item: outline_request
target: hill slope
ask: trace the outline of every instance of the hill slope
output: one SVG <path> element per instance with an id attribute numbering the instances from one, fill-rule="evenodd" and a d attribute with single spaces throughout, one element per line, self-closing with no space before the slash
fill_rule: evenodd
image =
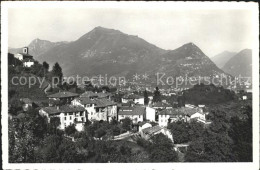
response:
<path id="1" fill-rule="evenodd" d="M 225 73 L 216 66 L 195 44 L 191 43 L 186 44 L 174 50 L 165 50 L 145 41 L 137 36 L 129 35 L 113 29 L 109 29 L 100 27 L 96 27 L 91 31 L 82 36 L 77 40 L 72 42 L 55 44 L 47 41 L 45 42 L 41 42 L 40 45 L 35 45 L 39 40 L 35 41 L 30 44 L 32 50 L 37 54 L 35 57 L 39 62 L 46 61 L 51 65 L 57 62 L 61 65 L 65 76 L 78 75 L 91 77 L 92 75 L 123 76 L 130 80 L 134 74 L 142 74 L 146 73 L 150 75 L 148 82 L 154 81 L 157 73 L 164 73 L 171 76 L 207 76 L 211 77 Z"/>
<path id="2" fill-rule="evenodd" d="M 250 76 L 251 78 L 252 76 L 252 50 L 250 49 L 244 49 L 234 56 L 224 65 L 223 70 L 228 73 L 234 76 L 238 76 L 240 75 L 246 77 Z"/>
<path id="3" fill-rule="evenodd" d="M 235 52 L 223 51 L 222 53 L 218 54 L 210 59 L 219 67 L 220 68 L 221 68 L 225 65 L 227 61 L 233 57 L 233 56 L 237 54 Z"/>

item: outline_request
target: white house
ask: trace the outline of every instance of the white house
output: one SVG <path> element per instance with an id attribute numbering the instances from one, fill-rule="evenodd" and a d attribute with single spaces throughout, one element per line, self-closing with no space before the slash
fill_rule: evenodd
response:
<path id="1" fill-rule="evenodd" d="M 151 107 L 147 106 L 146 109 L 146 120 L 153 121 L 155 121 L 156 109 L 155 109 Z"/>
<path id="2" fill-rule="evenodd" d="M 197 112 L 193 114 L 190 116 L 190 119 L 200 119 L 205 121 L 206 119 L 205 114 L 200 112 Z"/>
<path id="3" fill-rule="evenodd" d="M 139 124 L 139 132 L 146 128 L 152 127 L 153 126 L 149 123 L 148 123 L 143 122 Z"/>
<path id="4" fill-rule="evenodd" d="M 116 103 L 105 98 L 97 99 L 99 98 L 91 98 L 91 99 L 87 97 L 80 97 L 80 98 L 73 99 L 71 103 L 74 105 L 78 105 L 83 107 L 87 110 L 88 114 L 88 119 L 91 121 L 97 120 L 97 121 L 101 120 L 108 121 L 112 120 L 112 118 L 117 118 L 117 103 Z"/>
<path id="5" fill-rule="evenodd" d="M 133 122 L 134 123 L 143 122 L 144 120 L 145 111 L 145 107 L 137 106 L 130 106 L 128 107 L 123 107 L 119 108 L 118 115 L 118 121 L 121 121 L 123 119 L 127 118 L 127 117 L 131 119 Z"/>
<path id="6" fill-rule="evenodd" d="M 34 65 L 34 60 L 33 59 L 29 59 L 27 58 L 23 60 L 23 66 L 26 67 L 32 67 L 30 66 Z"/>
<path id="7" fill-rule="evenodd" d="M 149 127 L 141 130 L 140 133 L 141 137 L 147 140 L 148 140 L 153 136 L 157 134 L 161 133 L 168 137 L 172 142 L 174 142 L 173 137 L 168 129 L 164 127 L 159 126 L 155 126 L 153 127 Z"/>
<path id="8" fill-rule="evenodd" d="M 65 130 L 66 127 L 70 125 L 75 124 L 76 129 L 79 131 L 85 130 L 84 129 L 84 125 L 87 119 L 87 114 L 84 108 L 84 107 L 72 105 L 62 105 L 64 106 L 56 107 L 46 107 L 39 110 L 39 114 L 47 117 L 49 122 L 51 117 L 59 117 L 61 125 L 60 123 L 59 129 L 64 130 Z"/>
<path id="9" fill-rule="evenodd" d="M 21 53 L 14 54 L 14 57 L 20 60 L 21 61 L 25 59 L 33 59 L 33 56 L 29 54 L 29 48 L 28 47 L 24 47 L 23 50 L 23 52 Z"/>
<path id="10" fill-rule="evenodd" d="M 122 103 L 127 103 L 131 101 L 132 101 L 136 104 L 139 104 L 144 105 L 144 97 L 139 95 L 133 94 L 129 94 L 131 95 L 127 95 L 123 97 L 122 98 Z"/>
<path id="11" fill-rule="evenodd" d="M 197 106 L 190 104 L 185 104 L 185 107 L 188 108 L 195 108 Z"/>
<path id="12" fill-rule="evenodd" d="M 46 96 L 50 99 L 48 100 L 56 100 L 67 103 L 68 104 L 70 104 L 72 100 L 79 96 L 79 94 L 70 92 L 68 91 L 62 91 L 64 92 L 60 92 Z"/>

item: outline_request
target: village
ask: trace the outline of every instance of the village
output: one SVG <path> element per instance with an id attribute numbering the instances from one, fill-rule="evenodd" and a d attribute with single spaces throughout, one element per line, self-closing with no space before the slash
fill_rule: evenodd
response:
<path id="1" fill-rule="evenodd" d="M 47 99 L 43 105 L 41 102 L 32 100 L 29 96 L 25 98 L 20 98 L 20 100 L 23 104 L 23 109 L 17 117 L 18 118 L 32 108 L 39 110 L 39 115 L 46 117 L 49 123 L 54 118 L 58 118 L 59 123 L 58 128 L 62 131 L 68 131 L 65 129 L 74 129 L 74 133 L 69 134 L 65 133 L 65 137 L 73 141 L 78 140 L 74 138 L 76 132 L 80 133 L 86 130 L 87 127 L 96 122 L 111 122 L 115 121 L 120 123 L 129 121 L 127 130 L 119 130 L 119 132 L 107 137 L 106 133 L 101 133 L 98 137 L 94 137 L 95 140 L 126 140 L 133 141 L 138 137 L 149 141 L 151 137 L 161 133 L 164 135 L 174 143 L 175 140 L 170 129 L 168 129 L 170 123 L 183 122 L 187 123 L 194 122 L 202 125 L 202 127 L 206 128 L 212 123 L 211 120 L 207 120 L 209 109 L 207 105 L 199 103 L 197 105 L 186 103 L 181 100 L 177 100 L 177 98 L 182 96 L 182 91 L 180 90 L 173 92 L 167 92 L 162 89 L 160 91 L 157 86 L 154 92 L 149 88 L 143 89 L 143 92 L 131 90 L 130 88 L 123 89 L 121 88 L 112 92 L 108 92 L 109 88 L 103 88 L 100 92 L 83 88 L 80 94 L 79 93 L 63 90 L 54 93 L 48 91 L 51 87 L 47 84 L 43 90 L 45 92 Z M 23 67 L 29 69 L 33 66 L 35 61 L 28 51 L 28 47 L 24 47 L 22 53 L 14 54 L 14 57 L 23 63 Z M 174 147 L 177 152 L 181 147 L 187 148 L 190 144 L 186 142 L 184 143 L 177 142 Z M 242 100 L 248 100 L 246 93 L 239 98 Z M 172 97 L 176 100 L 165 100 Z M 11 119 L 16 117 L 9 116 Z"/>

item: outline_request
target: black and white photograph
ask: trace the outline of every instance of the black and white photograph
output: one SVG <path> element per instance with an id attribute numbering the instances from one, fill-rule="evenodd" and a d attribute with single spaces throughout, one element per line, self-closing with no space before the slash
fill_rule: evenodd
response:
<path id="1" fill-rule="evenodd" d="M 2 160 L 4 169 L 142 169 L 240 169 L 259 170 L 259 79 L 259 14 L 258 3 L 250 2 L 106 2 L 99 1 L 90 2 L 5 2 L 1 3 L 1 99 L 2 131 Z"/>

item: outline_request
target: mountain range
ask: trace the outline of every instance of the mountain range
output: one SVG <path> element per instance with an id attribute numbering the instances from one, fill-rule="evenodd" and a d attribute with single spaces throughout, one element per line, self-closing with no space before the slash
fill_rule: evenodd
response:
<path id="1" fill-rule="evenodd" d="M 244 49 L 234 56 L 224 65 L 222 69 L 226 72 L 232 75 L 237 77 L 240 75 L 244 77 L 252 77 L 252 50 L 250 49 Z"/>
<path id="2" fill-rule="evenodd" d="M 29 44 L 29 53 L 34 56 L 34 58 L 40 62 L 46 61 L 52 66 L 56 61 L 61 65 L 64 75 L 69 76 L 77 75 L 84 76 L 103 75 L 107 74 L 109 76 L 124 76 L 128 79 L 132 78 L 134 74 L 142 74 L 147 73 L 151 78 L 155 76 L 156 73 L 163 73 L 168 76 L 208 76 L 210 77 L 222 74 L 229 76 L 230 75 L 223 71 L 202 52 L 200 48 L 193 43 L 187 43 L 174 50 L 165 50 L 150 43 L 137 36 L 125 34 L 118 30 L 110 29 L 101 27 L 97 27 L 85 34 L 75 41 L 69 42 L 56 42 L 56 43 L 44 40 L 36 39 Z M 10 47 L 9 52 L 15 53 L 22 50 L 20 49 L 11 49 Z"/>
<path id="3" fill-rule="evenodd" d="M 233 56 L 237 54 L 238 53 L 226 51 L 222 51 L 224 52 L 218 54 L 211 58 L 210 59 L 220 68 L 222 68 Z"/>

